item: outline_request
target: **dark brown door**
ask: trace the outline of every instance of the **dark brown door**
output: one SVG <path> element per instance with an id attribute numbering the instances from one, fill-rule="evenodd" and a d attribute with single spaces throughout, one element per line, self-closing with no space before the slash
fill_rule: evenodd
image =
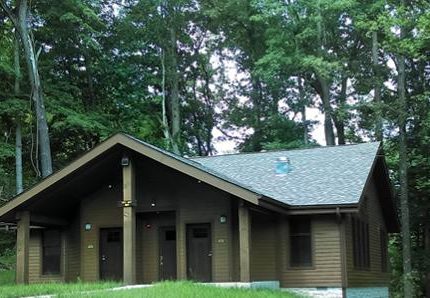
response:
<path id="1" fill-rule="evenodd" d="M 103 280 L 122 280 L 123 276 L 123 252 L 122 229 L 120 228 L 105 228 L 100 230 L 100 278 Z"/>
<path id="2" fill-rule="evenodd" d="M 160 241 L 159 246 L 160 244 L 160 253 L 159 257 L 160 271 L 160 280 L 175 280 L 177 275 L 176 276 L 177 270 L 176 263 L 176 232 L 175 227 L 160 227 L 160 233 L 159 237 Z"/>
<path id="3" fill-rule="evenodd" d="M 192 225 L 187 225 L 187 274 L 188 278 L 197 281 L 207 282 L 211 281 L 212 277 L 212 258 L 211 235 L 210 224 L 194 224 Z"/>

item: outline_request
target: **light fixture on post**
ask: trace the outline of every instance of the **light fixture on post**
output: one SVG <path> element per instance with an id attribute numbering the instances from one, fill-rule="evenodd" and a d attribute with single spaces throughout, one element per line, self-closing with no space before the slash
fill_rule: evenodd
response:
<path id="1" fill-rule="evenodd" d="M 220 223 L 223 224 L 227 222 L 227 217 L 224 215 L 220 215 L 219 220 Z"/>
<path id="2" fill-rule="evenodd" d="M 130 162 L 129 161 L 129 157 L 127 156 L 123 156 L 121 160 L 121 165 L 125 167 L 126 166 L 128 166 Z"/>

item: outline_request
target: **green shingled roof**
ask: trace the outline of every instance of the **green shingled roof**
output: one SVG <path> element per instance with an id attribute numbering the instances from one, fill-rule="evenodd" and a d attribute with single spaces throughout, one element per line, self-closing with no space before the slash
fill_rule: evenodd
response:
<path id="1" fill-rule="evenodd" d="M 266 152 L 243 154 L 222 155 L 218 156 L 197 158 L 193 160 L 211 171 L 229 179 L 258 193 L 291 206 L 306 206 L 355 204 L 359 202 L 360 198 L 380 145 L 378 142 L 329 147 L 320 147 L 309 149 Z M 292 167 L 292 171 L 282 176 L 276 175 L 275 168 L 276 160 L 280 157 L 289 157 Z"/>

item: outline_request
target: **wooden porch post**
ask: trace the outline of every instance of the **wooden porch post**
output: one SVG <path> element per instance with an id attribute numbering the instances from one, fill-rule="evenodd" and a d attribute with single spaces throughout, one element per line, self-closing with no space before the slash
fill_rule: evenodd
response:
<path id="1" fill-rule="evenodd" d="M 240 200 L 238 209 L 239 225 L 239 238 L 240 272 L 240 282 L 250 282 L 251 277 L 250 276 L 250 232 L 251 226 L 249 209 L 242 200 L 241 202 Z"/>
<path id="2" fill-rule="evenodd" d="M 30 227 L 30 215 L 29 211 L 23 211 L 16 215 L 18 220 L 17 225 L 17 245 L 16 268 L 16 282 L 19 284 L 27 284 L 29 281 L 29 249 Z"/>
<path id="3" fill-rule="evenodd" d="M 131 159 L 126 157 L 122 159 L 123 169 L 123 199 L 122 203 L 123 209 L 123 283 L 129 285 L 136 283 L 136 233 L 135 194 L 135 171 Z"/>

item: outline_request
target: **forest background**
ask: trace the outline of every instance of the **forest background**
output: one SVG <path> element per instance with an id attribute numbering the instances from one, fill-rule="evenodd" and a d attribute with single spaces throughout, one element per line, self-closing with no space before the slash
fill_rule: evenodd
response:
<path id="1" fill-rule="evenodd" d="M 382 140 L 396 194 L 403 231 L 390 239 L 391 291 L 399 297 L 423 296 L 430 282 L 430 2 L 423 0 L 148 0 L 32 0 L 0 0 L 0 204 L 71 161 L 114 133 L 122 131 L 176 153 L 189 156 L 217 154 L 217 144 L 232 144 L 240 152 L 320 146 L 311 133 L 319 126 L 323 128 L 326 145 L 339 145 L 369 141 Z M 0 240 L 0 252 L 14 247 L 5 235 Z M 322 122 L 310 120 L 306 113 L 317 109 L 322 117 Z"/>

